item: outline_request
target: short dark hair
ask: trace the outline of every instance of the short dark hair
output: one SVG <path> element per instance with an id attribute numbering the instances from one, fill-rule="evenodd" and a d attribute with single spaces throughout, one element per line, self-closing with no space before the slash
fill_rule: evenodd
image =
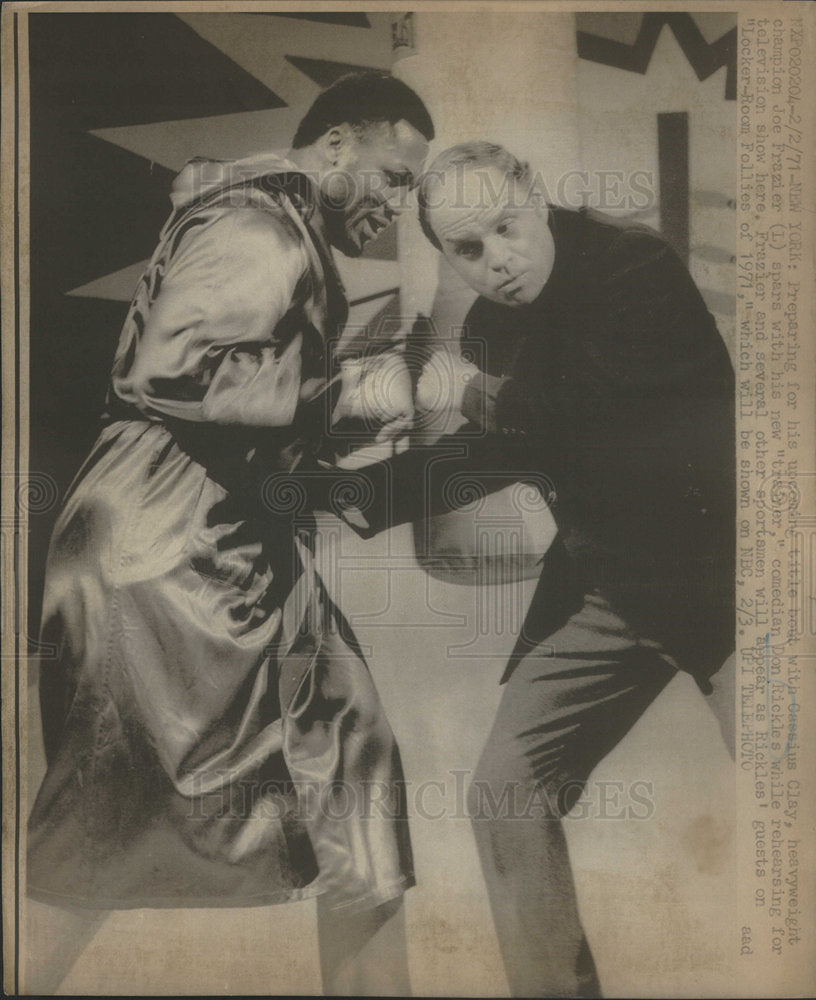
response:
<path id="1" fill-rule="evenodd" d="M 293 149 L 308 147 L 333 127 L 346 123 L 358 129 L 373 123 L 386 121 L 392 124 L 404 119 L 429 141 L 435 136 L 432 120 L 423 102 L 411 88 L 385 71 L 368 70 L 343 75 L 317 97 L 297 128 L 292 144 Z"/>
<path id="2" fill-rule="evenodd" d="M 438 249 L 443 249 L 429 222 L 430 197 L 432 184 L 441 180 L 444 175 L 451 170 L 460 169 L 496 167 L 506 175 L 529 185 L 532 179 L 529 164 L 521 161 L 501 145 L 485 140 L 473 140 L 452 146 L 440 153 L 418 180 L 418 216 L 422 230 L 431 243 Z"/>

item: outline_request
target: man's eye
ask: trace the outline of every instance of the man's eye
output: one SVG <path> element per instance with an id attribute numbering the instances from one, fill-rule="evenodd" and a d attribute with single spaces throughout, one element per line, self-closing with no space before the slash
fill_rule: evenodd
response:
<path id="1" fill-rule="evenodd" d="M 456 248 L 456 254 L 470 260 L 474 260 L 477 259 L 481 252 L 481 245 L 476 242 L 467 242 L 458 245 Z"/>
<path id="2" fill-rule="evenodd" d="M 510 219 L 501 221 L 497 228 L 497 233 L 502 236 L 507 235 L 512 233 L 514 228 L 514 220 Z"/>

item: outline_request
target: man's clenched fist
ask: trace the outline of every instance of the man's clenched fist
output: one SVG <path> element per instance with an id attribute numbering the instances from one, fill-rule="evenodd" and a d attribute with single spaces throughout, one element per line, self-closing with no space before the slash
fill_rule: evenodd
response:
<path id="1" fill-rule="evenodd" d="M 476 365 L 462 358 L 458 352 L 444 349 L 435 352 L 426 363 L 418 381 L 415 404 L 418 412 L 427 418 L 423 423 L 431 421 L 447 425 L 449 431 L 451 423 L 460 424 L 464 421 L 461 412 L 465 389 L 468 384 L 479 371 Z"/>
<path id="2" fill-rule="evenodd" d="M 342 387 L 333 415 L 334 422 L 346 419 L 362 421 L 368 430 L 376 433 L 376 442 L 390 441 L 405 434 L 412 428 L 414 410 L 412 394 L 411 377 L 402 354 L 394 351 L 361 359 L 348 359 L 341 362 Z"/>

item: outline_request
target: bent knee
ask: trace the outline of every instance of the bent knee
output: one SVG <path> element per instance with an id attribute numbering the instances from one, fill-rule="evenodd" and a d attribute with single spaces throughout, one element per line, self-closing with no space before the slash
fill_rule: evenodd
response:
<path id="1" fill-rule="evenodd" d="M 475 770 L 467 791 L 466 802 L 468 814 L 472 822 L 479 823 L 509 819 L 542 819 L 555 818 L 558 814 L 557 797 L 547 782 L 542 780 L 523 758 L 499 759 L 483 758 Z"/>

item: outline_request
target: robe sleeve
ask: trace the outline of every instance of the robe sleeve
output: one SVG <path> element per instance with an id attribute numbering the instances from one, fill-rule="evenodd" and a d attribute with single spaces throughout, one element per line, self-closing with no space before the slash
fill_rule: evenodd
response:
<path id="1" fill-rule="evenodd" d="M 299 400 L 301 381 L 301 333 L 282 341 L 275 333 L 282 318 L 290 311 L 309 269 L 307 250 L 287 219 L 249 208 L 234 208 L 207 224 L 189 228 L 171 259 L 156 299 L 151 307 L 129 372 L 116 385 L 117 393 L 143 410 L 187 421 L 255 427 L 283 427 L 292 422 Z"/>

